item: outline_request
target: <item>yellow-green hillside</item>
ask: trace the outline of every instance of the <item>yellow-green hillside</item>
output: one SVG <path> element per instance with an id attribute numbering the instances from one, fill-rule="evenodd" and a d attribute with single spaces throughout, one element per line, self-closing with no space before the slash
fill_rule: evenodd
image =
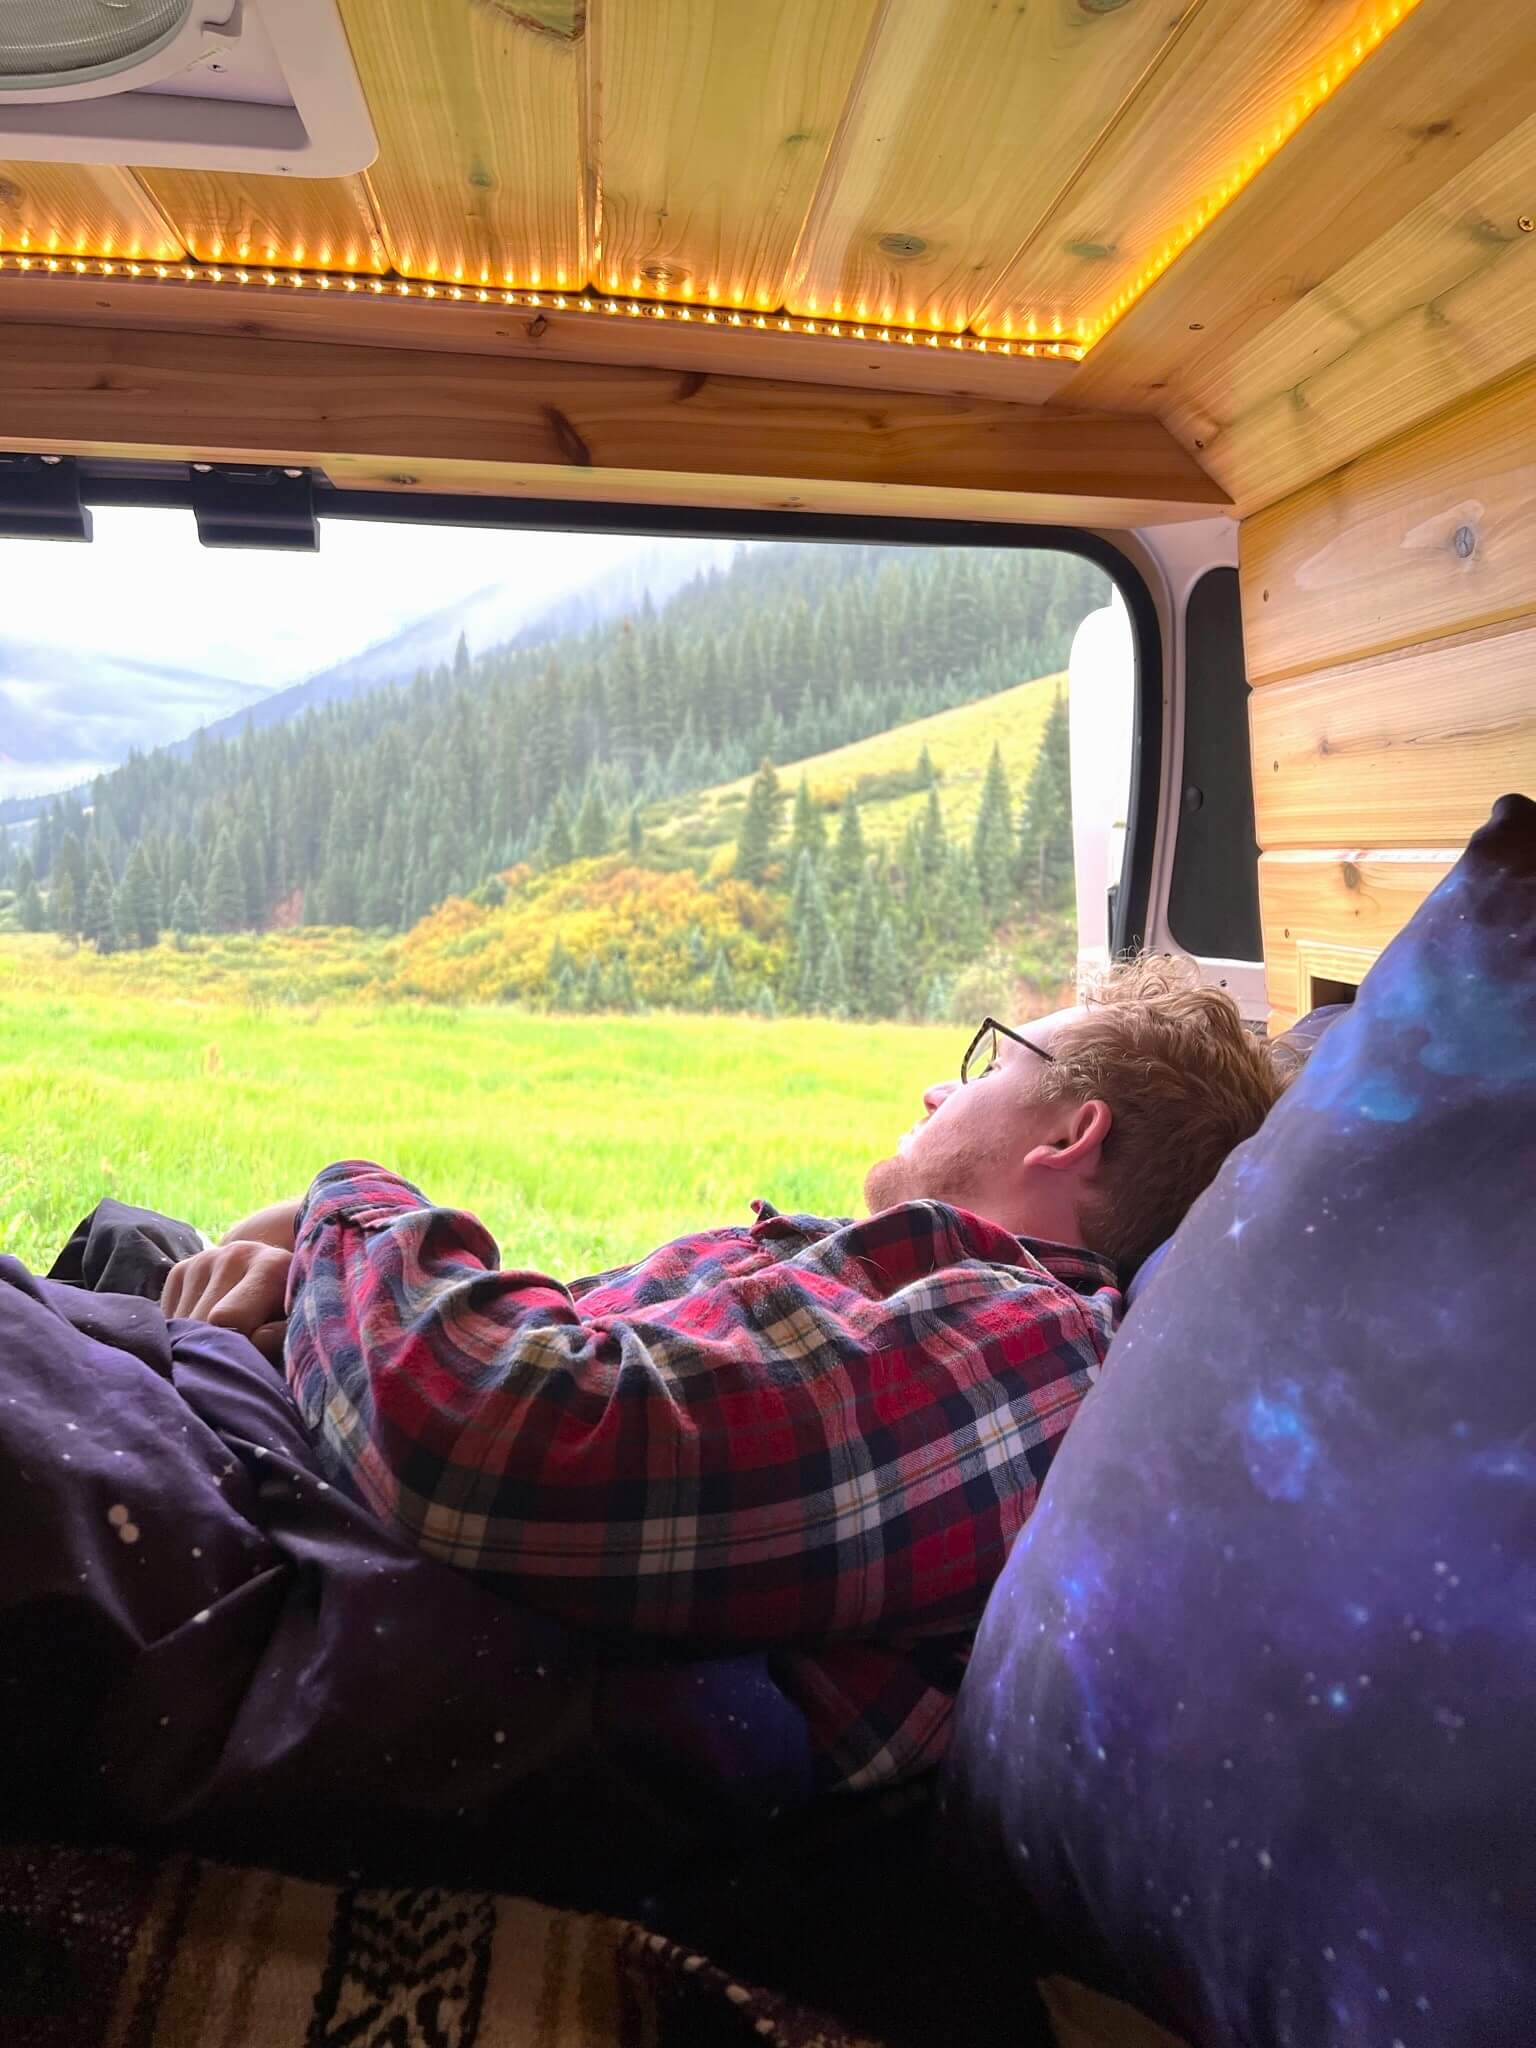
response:
<path id="1" fill-rule="evenodd" d="M 945 824 L 951 839 L 960 840 L 973 825 L 993 746 L 999 747 L 1015 800 L 1023 795 L 1055 694 L 1067 690 L 1065 674 L 1037 678 L 969 704 L 956 707 L 778 769 L 786 791 L 792 791 L 804 775 L 817 802 L 831 811 L 841 804 L 850 788 L 869 787 L 861 806 L 861 824 L 871 847 L 896 842 L 928 799 L 924 791 L 880 795 L 880 779 L 910 772 L 926 745 L 935 768 Z M 719 865 L 727 865 L 750 785 L 749 776 L 649 808 L 644 819 L 649 836 L 664 850 L 696 853 L 719 849 Z"/>

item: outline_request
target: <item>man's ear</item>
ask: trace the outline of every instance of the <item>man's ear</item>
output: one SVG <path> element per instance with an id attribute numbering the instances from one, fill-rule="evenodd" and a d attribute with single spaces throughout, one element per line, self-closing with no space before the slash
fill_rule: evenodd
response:
<path id="1" fill-rule="evenodd" d="M 1071 1107 L 1056 1138 L 1031 1149 L 1023 1162 L 1028 1166 L 1056 1170 L 1074 1170 L 1091 1173 L 1097 1168 L 1100 1153 L 1112 1126 L 1112 1112 L 1105 1100 L 1094 1098 Z"/>

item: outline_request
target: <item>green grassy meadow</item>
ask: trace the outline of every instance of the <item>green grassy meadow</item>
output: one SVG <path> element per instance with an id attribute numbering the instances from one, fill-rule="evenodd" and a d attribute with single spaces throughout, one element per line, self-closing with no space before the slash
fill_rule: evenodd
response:
<path id="1" fill-rule="evenodd" d="M 263 1202 L 301 1192 L 318 1169 L 339 1157 L 370 1157 L 411 1177 L 434 1201 L 472 1208 L 496 1234 L 504 1259 L 572 1277 L 636 1257 L 683 1229 L 750 1219 L 748 1201 L 761 1193 L 781 1207 L 846 1214 L 858 1207 L 863 1170 L 913 1122 L 922 1086 L 952 1070 L 964 1045 L 958 1029 L 668 1014 L 568 1018 L 489 1008 L 252 999 L 233 976 L 224 992 L 179 988 L 172 948 L 101 962 L 41 937 L 0 939 L 0 1247 L 43 1271 L 77 1220 L 104 1194 L 164 1210 L 215 1234 Z"/>

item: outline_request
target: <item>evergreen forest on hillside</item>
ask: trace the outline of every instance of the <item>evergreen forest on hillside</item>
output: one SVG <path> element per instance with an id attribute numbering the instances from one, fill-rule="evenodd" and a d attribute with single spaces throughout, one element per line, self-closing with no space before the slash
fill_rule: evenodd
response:
<path id="1" fill-rule="evenodd" d="M 792 765 L 1063 670 L 1077 623 L 1110 596 L 1104 574 L 1069 555 L 1032 552 L 794 545 L 745 548 L 727 569 L 698 577 L 664 607 L 540 646 L 459 652 L 436 672 L 242 736 L 133 757 L 80 798 L 54 799 L 22 842 L 0 841 L 0 920 L 110 952 L 218 934 L 320 924 L 401 934 L 405 992 L 585 1010 L 653 1005 L 894 1017 L 945 1016 L 965 971 L 1004 935 L 1024 933 L 1046 983 L 1070 971 L 1072 862 L 1066 700 L 1054 684 L 1031 766 L 1017 789 L 994 751 L 974 817 L 959 831 L 946 822 L 942 763 L 917 744 L 909 767 L 817 788 Z M 661 829 L 690 796 L 751 776 L 726 846 L 698 846 Z M 866 809 L 910 797 L 900 838 L 869 842 Z"/>

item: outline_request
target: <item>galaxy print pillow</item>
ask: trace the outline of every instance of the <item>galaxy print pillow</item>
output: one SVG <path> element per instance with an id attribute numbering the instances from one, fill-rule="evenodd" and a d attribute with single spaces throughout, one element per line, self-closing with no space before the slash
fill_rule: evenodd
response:
<path id="1" fill-rule="evenodd" d="M 989 1604 L 962 1692 L 942 1802 L 945 1851 L 968 1882 L 1075 1967 L 1203 2048 L 1530 2048 L 1536 2023 L 1536 804 L 1510 796 L 1377 965 L 1259 1134 L 1233 1157 L 1176 1237 L 1156 1283 L 1129 1316 Z"/>

